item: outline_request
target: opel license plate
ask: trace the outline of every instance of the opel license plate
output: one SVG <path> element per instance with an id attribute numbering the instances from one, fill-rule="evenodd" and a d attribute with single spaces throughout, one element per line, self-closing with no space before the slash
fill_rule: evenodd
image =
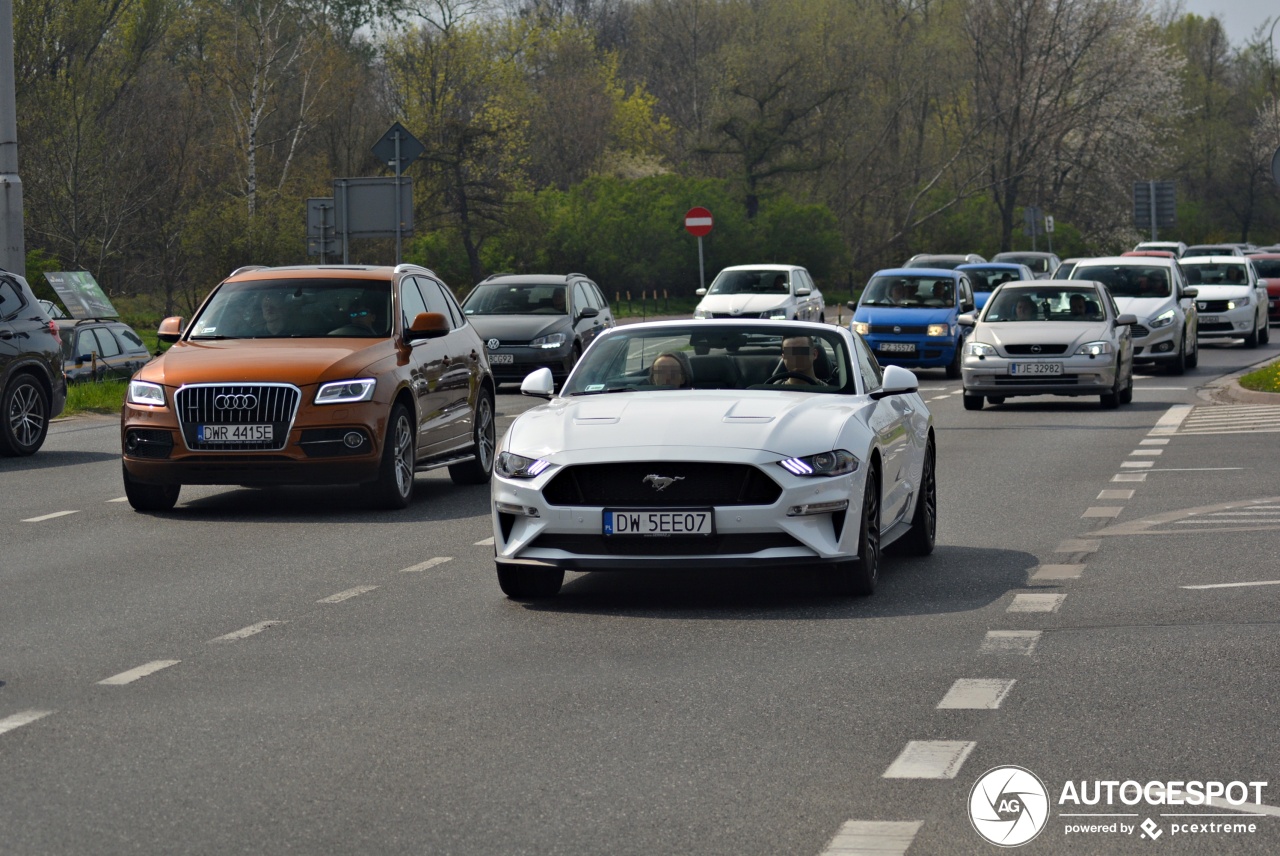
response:
<path id="1" fill-rule="evenodd" d="M 259 424 L 255 425 L 197 425 L 197 441 L 205 443 L 264 443 L 273 441 L 273 426 L 269 424 Z"/>
<path id="2" fill-rule="evenodd" d="M 514 360 L 514 355 L 510 354 L 489 354 L 488 359 L 491 364 L 513 364 Z"/>
<path id="3" fill-rule="evenodd" d="M 1030 363 L 1010 363 L 1010 374 L 1023 375 L 1061 375 L 1063 371 L 1062 363 L 1041 363 L 1034 362 Z"/>
<path id="4" fill-rule="evenodd" d="M 691 509 L 663 509 L 659 510 L 645 509 L 604 509 L 603 514 L 603 534 L 607 536 L 687 536 L 694 535 L 705 536 L 714 534 L 714 512 L 712 508 L 695 508 Z"/>

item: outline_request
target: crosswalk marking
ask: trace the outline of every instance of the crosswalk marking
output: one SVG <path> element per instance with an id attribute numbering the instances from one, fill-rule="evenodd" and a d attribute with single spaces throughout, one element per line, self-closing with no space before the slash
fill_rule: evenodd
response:
<path id="1" fill-rule="evenodd" d="M 1239 404 L 1235 405 L 1197 405 L 1177 429 L 1177 434 L 1228 434 L 1262 432 L 1266 433 L 1280 432 L 1280 405 Z"/>

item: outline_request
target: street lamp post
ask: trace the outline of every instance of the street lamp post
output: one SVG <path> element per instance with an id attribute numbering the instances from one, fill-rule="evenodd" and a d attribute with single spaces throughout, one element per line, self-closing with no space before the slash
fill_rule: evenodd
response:
<path id="1" fill-rule="evenodd" d="M 22 184 L 18 174 L 18 156 L 12 13 L 13 7 L 12 0 L 0 0 L 0 268 L 25 277 L 25 255 Z"/>

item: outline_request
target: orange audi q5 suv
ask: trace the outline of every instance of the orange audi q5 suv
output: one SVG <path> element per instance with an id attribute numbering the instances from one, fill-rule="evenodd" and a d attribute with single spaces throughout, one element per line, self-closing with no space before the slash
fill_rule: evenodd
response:
<path id="1" fill-rule="evenodd" d="M 174 507 L 183 484 L 288 485 L 356 483 L 376 507 L 404 508 L 412 497 L 415 472 L 446 466 L 456 484 L 483 484 L 491 477 L 495 439 L 494 386 L 483 344 L 449 290 L 431 270 L 404 263 L 395 267 L 319 266 L 238 269 L 215 288 L 188 323 L 176 317 L 163 320 L 158 337 L 174 345 L 132 376 L 122 413 L 123 477 L 128 500 L 138 511 L 166 511 Z"/>

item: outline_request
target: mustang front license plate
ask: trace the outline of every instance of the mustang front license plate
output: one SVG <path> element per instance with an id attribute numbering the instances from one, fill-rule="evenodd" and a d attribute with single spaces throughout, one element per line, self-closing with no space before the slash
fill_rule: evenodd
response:
<path id="1" fill-rule="evenodd" d="M 207 443 L 242 443 L 273 442 L 273 426 L 269 424 L 257 425 L 204 425 L 198 426 L 197 441 Z"/>
<path id="2" fill-rule="evenodd" d="M 915 344 L 911 343 L 889 342 L 883 342 L 878 345 L 878 350 L 882 352 L 907 353 L 914 353 L 916 349 Z"/>
<path id="3" fill-rule="evenodd" d="M 1023 375 L 1061 375 L 1063 371 L 1062 363 L 1011 363 L 1009 367 L 1010 369 L 1010 374 Z"/>
<path id="4" fill-rule="evenodd" d="M 514 360 L 514 355 L 510 354 L 489 354 L 488 359 L 491 364 L 513 364 Z"/>
<path id="5" fill-rule="evenodd" d="M 607 536 L 621 535 L 644 536 L 714 535 L 714 513 L 712 508 L 696 508 L 692 509 L 635 510 L 607 509 L 603 511 L 603 534 Z"/>

